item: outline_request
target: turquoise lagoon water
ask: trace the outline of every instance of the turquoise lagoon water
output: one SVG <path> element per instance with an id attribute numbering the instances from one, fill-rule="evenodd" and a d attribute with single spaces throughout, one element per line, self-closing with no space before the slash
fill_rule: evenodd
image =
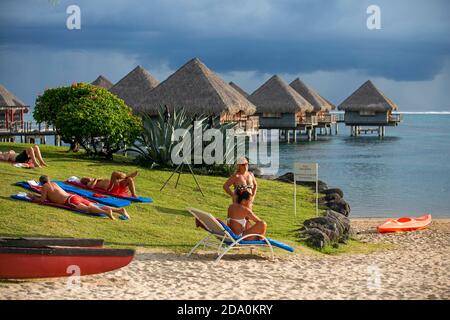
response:
<path id="1" fill-rule="evenodd" d="M 357 137 L 350 137 L 349 128 L 339 123 L 339 134 L 331 136 L 318 136 L 319 141 L 307 142 L 303 135 L 301 142 L 280 144 L 280 167 L 278 175 L 292 170 L 292 163 L 296 161 L 303 162 L 317 162 L 319 166 L 319 178 L 325 181 L 331 187 L 340 187 L 344 192 L 345 198 L 352 207 L 352 217 L 382 217 L 415 216 L 430 213 L 436 217 L 450 217 L 450 114 L 404 114 L 402 123 L 397 127 L 386 127 L 386 137 L 381 139 L 375 135 L 364 135 Z"/>

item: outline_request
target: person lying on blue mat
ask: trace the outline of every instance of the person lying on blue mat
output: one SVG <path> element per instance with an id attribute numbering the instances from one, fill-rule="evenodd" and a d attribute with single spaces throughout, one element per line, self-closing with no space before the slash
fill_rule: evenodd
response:
<path id="1" fill-rule="evenodd" d="M 50 181 L 48 176 L 44 175 L 40 177 L 39 181 L 42 187 L 41 194 L 39 195 L 31 194 L 27 194 L 31 199 L 39 201 L 42 205 L 46 200 L 57 204 L 64 205 L 89 213 L 102 214 L 106 214 L 110 219 L 114 220 L 113 212 L 119 213 L 128 218 L 130 218 L 125 208 L 115 208 L 108 206 L 98 206 L 86 199 L 76 194 L 69 194 L 56 184 Z"/>
<path id="2" fill-rule="evenodd" d="M 125 194 L 130 192 L 133 197 L 137 198 L 136 190 L 134 180 L 138 173 L 137 171 L 128 174 L 121 172 L 113 172 L 110 179 L 83 177 L 80 179 L 80 183 L 92 189 L 98 188 L 109 192 L 115 194 Z"/>
<path id="3" fill-rule="evenodd" d="M 234 233 L 240 237 L 249 234 L 257 234 L 264 235 L 266 234 L 267 226 L 266 222 L 261 219 L 254 214 L 250 208 L 252 197 L 251 193 L 244 189 L 237 191 L 237 195 L 236 202 L 230 205 L 228 209 L 228 215 L 227 224 Z M 256 236 L 247 238 L 247 240 L 257 240 L 260 238 Z M 250 221 L 254 221 L 253 225 Z"/>

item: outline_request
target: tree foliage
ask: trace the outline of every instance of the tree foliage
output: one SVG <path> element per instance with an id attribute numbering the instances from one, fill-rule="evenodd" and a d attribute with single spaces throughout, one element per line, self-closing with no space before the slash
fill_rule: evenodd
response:
<path id="1" fill-rule="evenodd" d="M 33 115 L 37 122 L 45 122 L 56 127 L 57 131 L 65 142 L 77 142 L 90 154 L 104 156 L 111 159 L 113 153 L 133 143 L 142 130 L 142 126 L 140 118 L 133 116 L 130 108 L 126 106 L 122 100 L 103 88 L 83 83 L 78 83 L 68 87 L 61 87 L 46 90 L 43 95 L 38 97 Z"/>

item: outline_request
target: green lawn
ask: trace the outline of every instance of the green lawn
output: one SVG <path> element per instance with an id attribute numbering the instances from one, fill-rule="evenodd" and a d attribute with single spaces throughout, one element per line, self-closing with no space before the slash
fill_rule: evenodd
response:
<path id="1" fill-rule="evenodd" d="M 141 168 L 118 159 L 109 162 L 87 159 L 81 154 L 68 153 L 66 148 L 40 145 L 41 151 L 49 166 L 47 168 L 27 169 L 17 168 L 8 163 L 0 162 L 0 236 L 60 236 L 102 238 L 109 246 L 138 247 L 154 248 L 179 252 L 186 252 L 200 239 L 204 236 L 205 232 L 194 227 L 194 219 L 185 209 L 189 207 L 196 207 L 210 212 L 222 219 L 226 219 L 226 210 L 230 201 L 222 189 L 224 177 L 198 176 L 199 182 L 205 193 L 205 197 L 196 189 L 194 179 L 188 174 L 182 175 L 177 189 L 174 189 L 175 178 L 161 193 L 159 190 L 163 183 L 170 175 L 170 171 L 153 170 Z M 22 180 L 38 179 L 40 175 L 47 174 L 52 179 L 64 180 L 72 175 L 82 176 L 108 177 L 112 171 L 132 171 L 139 170 L 139 175 L 136 180 L 138 194 L 153 198 L 155 202 L 147 204 L 133 204 L 127 208 L 132 219 L 128 221 L 117 220 L 113 221 L 106 218 L 93 217 L 47 206 L 28 203 L 11 199 L 10 195 L 23 190 L 13 184 Z M 254 208 L 255 213 L 268 223 L 268 236 L 296 246 L 297 252 L 311 252 L 302 243 L 296 242 L 294 231 L 302 221 L 315 215 L 314 193 L 307 188 L 301 187 L 297 189 L 300 195 L 298 214 L 295 219 L 293 209 L 293 186 L 289 184 L 259 179 L 258 192 Z M 358 252 L 362 251 L 362 244 L 351 240 L 349 245 L 342 247 L 335 251 L 327 249 L 325 253 Z M 0 143 L 0 151 L 12 149 L 19 153 L 28 145 L 22 144 Z M 370 249 L 366 244 L 363 250 Z"/>

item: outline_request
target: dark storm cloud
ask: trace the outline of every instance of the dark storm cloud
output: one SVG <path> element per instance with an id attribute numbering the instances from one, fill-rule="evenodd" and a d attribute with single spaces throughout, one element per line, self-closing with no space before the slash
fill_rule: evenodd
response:
<path id="1" fill-rule="evenodd" d="M 262 0 L 238 1 L 60 1 L 54 7 L 49 0 L 34 1 L 5 1 L 0 4 L 0 42 L 3 46 L 32 45 L 58 50 L 107 50 L 137 56 L 140 61 L 165 61 L 174 70 L 193 56 L 199 56 L 212 68 L 220 72 L 251 70 L 262 73 L 308 73 L 316 71 L 330 71 L 361 70 L 371 75 L 397 80 L 430 80 L 441 71 L 450 51 L 449 24 L 450 1 L 344 1 L 290 0 L 266 1 Z M 82 31 L 69 31 L 65 28 L 66 8 L 69 4 L 79 4 L 82 14 Z M 371 4 L 377 4 L 381 6 L 382 30 L 369 31 L 366 27 L 366 7 Z"/>

